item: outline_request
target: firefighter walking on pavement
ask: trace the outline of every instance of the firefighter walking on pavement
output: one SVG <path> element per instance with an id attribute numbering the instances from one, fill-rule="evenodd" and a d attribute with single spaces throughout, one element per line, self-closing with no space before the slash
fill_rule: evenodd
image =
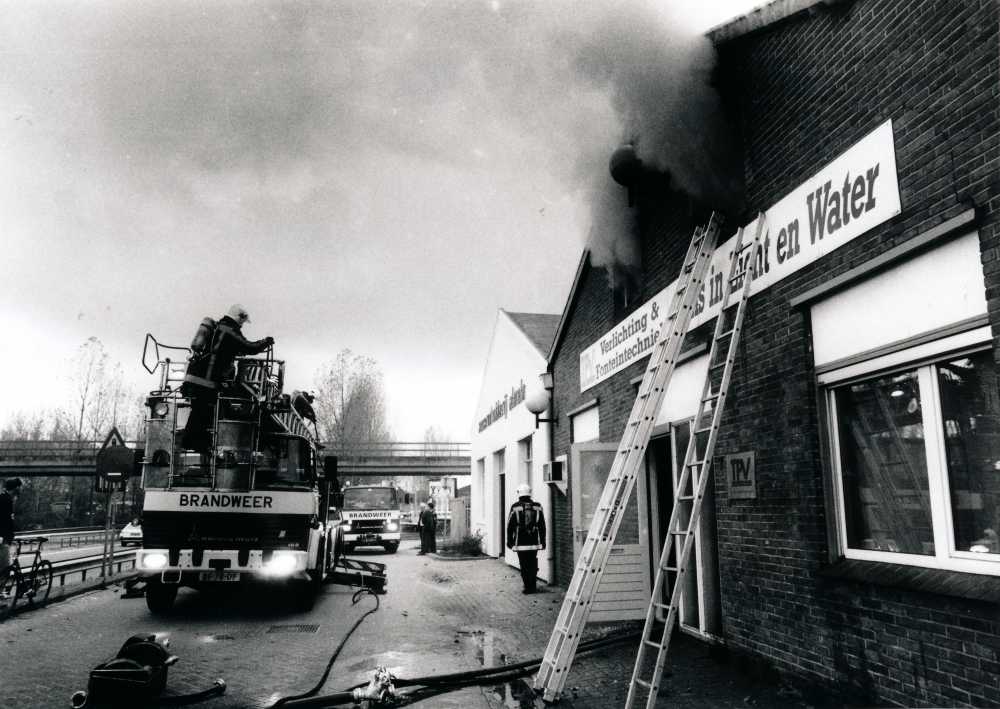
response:
<path id="1" fill-rule="evenodd" d="M 544 515 L 541 505 L 531 499 L 531 487 L 527 484 L 522 484 L 517 488 L 518 500 L 511 507 L 506 526 L 506 546 L 517 553 L 520 565 L 520 571 L 524 588 L 522 593 L 529 594 L 535 592 L 538 568 L 537 551 L 546 549 L 546 529 Z"/>

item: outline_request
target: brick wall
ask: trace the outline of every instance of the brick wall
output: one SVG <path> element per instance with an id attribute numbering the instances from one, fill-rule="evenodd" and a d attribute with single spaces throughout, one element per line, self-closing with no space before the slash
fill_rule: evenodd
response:
<path id="1" fill-rule="evenodd" d="M 996 0 L 856 0 L 824 5 L 719 47 L 723 82 L 740 111 L 749 212 L 767 208 L 887 119 L 894 119 L 902 214 L 755 296 L 750 303 L 716 455 L 755 449 L 758 497 L 751 500 L 728 500 L 724 480 L 715 479 L 725 645 L 738 656 L 833 695 L 874 704 L 1000 706 L 1000 609 L 996 604 L 824 576 L 819 573 L 830 561 L 817 397 L 809 341 L 808 312 L 790 309 L 790 299 L 973 207 L 977 210 L 984 277 L 996 358 L 1000 364 L 1000 234 L 998 219 L 1000 19 Z M 625 316 L 615 312 L 604 269 L 587 267 L 582 274 L 555 362 L 555 408 L 554 455 L 569 454 L 570 429 L 564 413 L 596 397 L 601 401 L 601 441 L 618 442 L 634 401 L 631 379 L 643 373 L 645 359 L 581 394 L 579 390 L 579 354 Z M 674 279 L 694 225 L 685 202 L 676 196 L 640 195 L 637 207 L 643 242 L 643 302 Z M 557 582 L 566 584 L 573 573 L 570 498 L 556 498 Z"/>
<path id="2" fill-rule="evenodd" d="M 996 705 L 1000 699 L 995 679 L 1000 671 L 1000 609 L 991 604 L 821 577 L 815 572 L 829 560 L 817 405 L 805 313 L 789 309 L 789 299 L 975 206 L 981 216 L 980 234 L 991 323 L 996 337 L 1000 312 L 997 226 L 998 90 L 998 3 L 945 0 L 934 2 L 844 2 L 719 48 L 741 107 L 749 204 L 763 210 L 888 118 L 893 118 L 902 204 L 901 215 L 754 297 L 750 304 L 729 401 L 716 454 L 756 449 L 758 498 L 727 501 L 725 485 L 717 480 L 721 583 L 727 647 L 763 661 L 791 678 L 809 677 L 832 692 L 866 701 L 913 705 Z"/>
<path id="3" fill-rule="evenodd" d="M 646 267 L 641 279 L 642 293 L 631 308 L 616 314 L 610 283 L 606 270 L 601 266 L 586 265 L 577 284 L 574 302 L 570 304 L 567 323 L 552 366 L 554 377 L 554 412 L 559 421 L 553 430 L 553 456 L 570 455 L 571 429 L 566 413 L 596 398 L 600 403 L 600 442 L 619 443 L 634 402 L 635 392 L 629 381 L 644 372 L 648 358 L 643 358 L 616 375 L 581 393 L 580 386 L 579 353 L 594 343 L 632 310 L 660 291 L 675 279 L 694 229 L 686 199 L 677 195 L 639 191 L 635 198 L 636 219 L 642 234 L 642 262 Z M 567 496 L 554 495 L 554 522 L 556 565 L 556 583 L 567 585 L 573 574 L 572 481 L 571 476 Z M 622 187 L 622 199 L 627 200 L 627 191 Z"/>

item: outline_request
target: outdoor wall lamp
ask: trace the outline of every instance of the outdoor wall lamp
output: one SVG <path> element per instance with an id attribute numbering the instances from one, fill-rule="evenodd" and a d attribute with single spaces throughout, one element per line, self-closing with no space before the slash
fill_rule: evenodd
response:
<path id="1" fill-rule="evenodd" d="M 553 376 L 551 372 L 544 372 L 539 376 L 543 389 L 531 392 L 526 398 L 525 405 L 529 412 L 535 415 L 537 430 L 539 423 L 543 422 L 558 425 L 558 420 L 555 418 L 540 418 L 540 414 L 544 412 L 549 406 L 551 397 L 550 393 L 553 388 Z"/>

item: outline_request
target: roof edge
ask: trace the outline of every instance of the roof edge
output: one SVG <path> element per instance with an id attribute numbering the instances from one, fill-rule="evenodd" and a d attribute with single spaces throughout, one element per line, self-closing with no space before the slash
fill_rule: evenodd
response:
<path id="1" fill-rule="evenodd" d="M 709 30 L 704 34 L 717 46 L 723 44 L 743 36 L 759 31 L 786 20 L 790 20 L 800 14 L 816 12 L 817 6 L 830 6 L 838 3 L 842 0 L 774 0 L 755 9 L 748 13 Z"/>
<path id="2" fill-rule="evenodd" d="M 590 249 L 585 247 L 581 256 L 564 308 L 551 345 L 549 351 L 546 356 L 547 367 L 551 368 L 554 354 L 558 347 L 564 332 L 584 268 L 590 256 Z"/>

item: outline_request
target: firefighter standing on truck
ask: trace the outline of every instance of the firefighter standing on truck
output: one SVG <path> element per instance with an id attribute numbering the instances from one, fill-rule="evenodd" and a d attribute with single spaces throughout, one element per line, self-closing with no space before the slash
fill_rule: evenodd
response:
<path id="1" fill-rule="evenodd" d="M 192 344 L 192 351 L 180 392 L 192 400 L 192 410 L 185 430 L 183 446 L 189 450 L 206 451 L 210 443 L 209 430 L 213 427 L 214 407 L 225 374 L 238 356 L 259 354 L 275 343 L 271 336 L 258 341 L 249 341 L 242 335 L 242 326 L 250 321 L 248 311 L 239 304 L 232 306 L 227 314 L 217 324 L 209 318 L 204 318 Z"/>
<path id="2" fill-rule="evenodd" d="M 517 553 L 520 565 L 520 571 L 524 588 L 522 594 L 532 594 L 536 588 L 538 566 L 537 552 L 546 548 L 546 530 L 544 516 L 541 505 L 531 499 L 531 487 L 527 484 L 522 484 L 516 489 L 520 499 L 511 506 L 506 529 L 506 546 Z"/>

